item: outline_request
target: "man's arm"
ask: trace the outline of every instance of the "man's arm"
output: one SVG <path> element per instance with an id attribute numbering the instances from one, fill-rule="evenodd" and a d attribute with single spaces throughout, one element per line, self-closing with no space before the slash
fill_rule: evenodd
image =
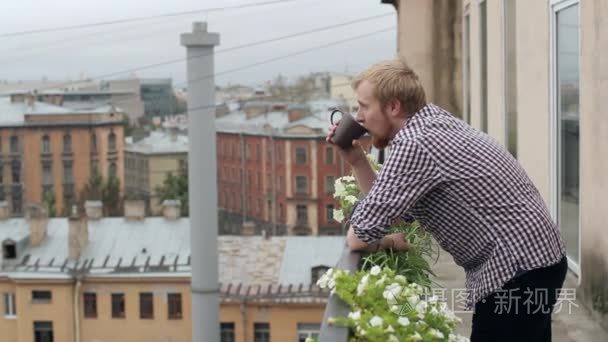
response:
<path id="1" fill-rule="evenodd" d="M 355 251 L 374 252 L 385 249 L 391 249 L 395 251 L 405 251 L 409 250 L 409 245 L 405 238 L 403 233 L 392 234 L 384 236 L 381 240 L 371 244 L 369 244 L 359 239 L 355 234 L 351 226 L 347 233 L 347 244 L 351 251 Z"/>
<path id="2" fill-rule="evenodd" d="M 407 212 L 419 199 L 436 186 L 442 182 L 442 175 L 432 159 L 424 149 L 415 141 L 404 140 L 394 146 L 394 149 L 366 197 L 358 203 L 350 218 L 351 225 L 347 239 L 351 249 L 356 250 L 365 249 L 364 244 L 373 245 L 377 243 L 381 244 L 389 229 L 397 219 L 407 219 Z M 359 168 L 365 176 L 365 169 L 360 168 Z"/>

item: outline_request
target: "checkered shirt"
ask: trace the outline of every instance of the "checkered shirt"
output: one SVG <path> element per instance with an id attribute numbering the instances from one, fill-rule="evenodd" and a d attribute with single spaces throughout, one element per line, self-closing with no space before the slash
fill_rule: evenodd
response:
<path id="1" fill-rule="evenodd" d="M 540 194 L 518 162 L 505 149 L 489 136 L 471 127 L 438 106 L 428 104 L 410 118 L 391 142 L 391 151 L 369 193 L 358 204 L 349 220 L 356 236 L 367 243 L 378 241 L 386 234 L 391 223 L 397 219 L 418 220 L 465 271 L 467 295 L 466 307 L 470 309 L 476 303 L 501 287 L 520 270 L 530 270 L 556 264 L 565 254 L 565 247 L 559 232 Z"/>

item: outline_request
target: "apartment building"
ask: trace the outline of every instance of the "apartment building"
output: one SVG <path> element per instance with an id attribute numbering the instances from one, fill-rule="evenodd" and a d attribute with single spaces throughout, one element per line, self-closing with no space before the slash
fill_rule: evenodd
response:
<path id="1" fill-rule="evenodd" d="M 349 167 L 340 157 L 337 150 L 325 141 L 329 122 L 330 108 L 337 104 L 330 101 L 317 101 L 307 105 L 290 105 L 266 102 L 249 102 L 243 109 L 217 118 L 218 202 L 220 209 L 220 228 L 225 233 L 238 234 L 245 225 L 259 234 L 263 231 L 275 235 L 334 235 L 343 232 L 340 223 L 333 220 L 332 212 L 336 205 L 333 195 L 333 186 L 335 179 L 350 173 Z M 370 148 L 369 138 L 363 138 L 362 142 L 366 149 Z"/>
<path id="2" fill-rule="evenodd" d="M 24 205 L 28 203 L 40 204 L 50 196 L 53 200 L 56 213 L 61 214 L 68 208 L 79 200 L 79 194 L 89 179 L 93 169 L 97 168 L 103 177 L 114 176 L 123 184 L 123 148 L 124 142 L 122 118 L 123 113 L 109 106 L 92 109 L 75 110 L 54 104 L 61 101 L 61 95 L 44 95 L 15 94 L 0 99 L 0 199 L 9 202 L 12 215 L 22 215 Z"/>

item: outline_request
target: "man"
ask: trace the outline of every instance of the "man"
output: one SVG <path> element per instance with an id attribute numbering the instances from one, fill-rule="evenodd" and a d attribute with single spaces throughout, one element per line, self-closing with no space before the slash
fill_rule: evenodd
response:
<path id="1" fill-rule="evenodd" d="M 538 191 L 517 161 L 491 137 L 473 128 L 436 105 L 426 103 L 425 94 L 417 76 L 401 58 L 375 64 L 353 81 L 359 105 L 356 120 L 367 129 L 376 148 L 390 147 L 390 154 L 376 177 L 361 147 L 353 140 L 353 148 L 339 149 L 342 156 L 352 167 L 362 191 L 367 194 L 352 212 L 346 241 L 351 249 L 372 251 L 384 248 L 406 250 L 408 246 L 402 235 L 387 235 L 387 228 L 397 219 L 418 220 L 466 272 L 467 307 L 474 308 L 471 340 L 476 341 L 551 341 L 551 311 L 567 272 L 567 263 L 563 241 Z M 333 142 L 335 126 L 330 129 L 327 140 Z"/>

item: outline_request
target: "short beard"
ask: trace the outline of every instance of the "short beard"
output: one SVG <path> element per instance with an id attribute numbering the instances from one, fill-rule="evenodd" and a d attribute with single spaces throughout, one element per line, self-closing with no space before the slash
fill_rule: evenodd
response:
<path id="1" fill-rule="evenodd" d="M 388 146 L 390 141 L 388 138 L 382 137 L 376 137 L 372 135 L 372 144 L 375 148 L 379 149 L 383 149 Z"/>

